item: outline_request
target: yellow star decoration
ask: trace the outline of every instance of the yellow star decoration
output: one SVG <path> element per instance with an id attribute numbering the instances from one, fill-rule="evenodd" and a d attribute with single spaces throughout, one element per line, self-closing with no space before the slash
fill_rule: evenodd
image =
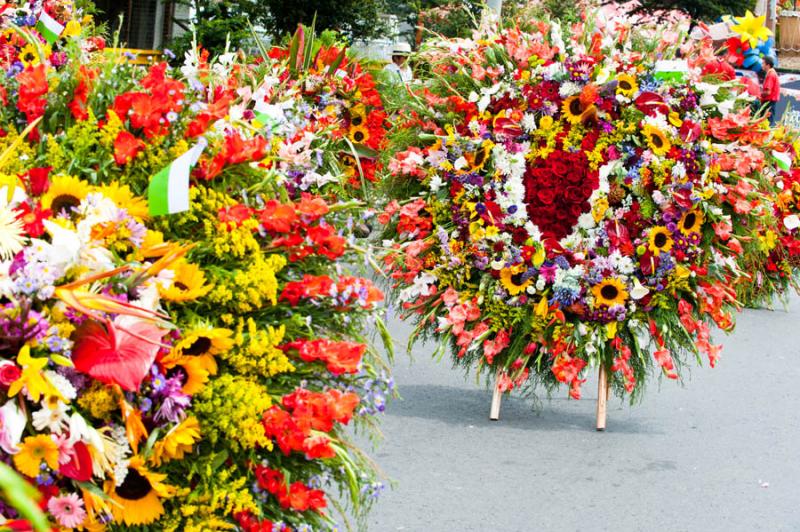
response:
<path id="1" fill-rule="evenodd" d="M 55 396 L 63 399 L 58 391 L 41 371 L 48 363 L 48 358 L 35 358 L 30 356 L 30 347 L 26 345 L 20 349 L 17 358 L 17 363 L 23 367 L 20 378 L 13 382 L 10 386 L 8 392 L 8 397 L 13 397 L 25 386 L 32 401 L 38 402 L 41 396 Z"/>
<path id="2" fill-rule="evenodd" d="M 749 41 L 751 48 L 755 48 L 760 40 L 766 41 L 773 33 L 765 26 L 766 15 L 757 17 L 748 9 L 744 17 L 734 17 L 736 24 L 731 27 L 731 30 L 740 36 L 742 42 Z"/>

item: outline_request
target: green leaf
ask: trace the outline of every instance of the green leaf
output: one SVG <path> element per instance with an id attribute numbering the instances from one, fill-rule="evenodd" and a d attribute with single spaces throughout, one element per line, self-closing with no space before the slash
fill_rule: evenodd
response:
<path id="1" fill-rule="evenodd" d="M 0 489 L 2 489 L 3 495 L 10 505 L 14 507 L 20 514 L 24 518 L 29 521 L 37 532 L 48 532 L 50 529 L 47 519 L 44 514 L 38 506 L 37 501 L 41 496 L 38 491 L 10 467 L 4 463 L 0 463 Z"/>
<path id="2" fill-rule="evenodd" d="M 70 368 L 74 367 L 72 361 L 68 358 L 61 355 L 51 354 L 50 359 L 55 363 L 61 366 L 69 367 Z"/>

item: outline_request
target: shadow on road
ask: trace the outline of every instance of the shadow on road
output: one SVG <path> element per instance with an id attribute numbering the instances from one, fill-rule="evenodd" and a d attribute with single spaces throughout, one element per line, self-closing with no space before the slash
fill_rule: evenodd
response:
<path id="1" fill-rule="evenodd" d="M 390 406 L 388 413 L 393 416 L 431 420 L 458 427 L 493 427 L 500 430 L 513 429 L 530 431 L 567 432 L 578 431 L 584 433 L 595 424 L 595 398 L 588 397 L 580 401 L 565 399 L 546 399 L 534 407 L 529 399 L 512 396 L 504 396 L 501 411 L 501 419 L 495 422 L 488 419 L 491 394 L 489 390 L 473 390 L 441 385 L 407 385 L 402 386 L 402 400 L 393 402 Z M 609 432 L 620 433 L 655 434 L 660 433 L 633 419 L 616 416 Z"/>

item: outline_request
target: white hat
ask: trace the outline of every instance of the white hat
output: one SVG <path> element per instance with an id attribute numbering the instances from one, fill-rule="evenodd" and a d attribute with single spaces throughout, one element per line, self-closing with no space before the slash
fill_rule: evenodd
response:
<path id="1" fill-rule="evenodd" d="M 411 48 L 409 44 L 405 42 L 399 42 L 394 45 L 392 53 L 392 56 L 404 55 L 408 55 L 412 52 Z"/>

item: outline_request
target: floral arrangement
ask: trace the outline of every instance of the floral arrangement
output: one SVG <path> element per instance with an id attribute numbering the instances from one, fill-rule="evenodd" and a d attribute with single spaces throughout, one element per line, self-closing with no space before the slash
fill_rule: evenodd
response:
<path id="1" fill-rule="evenodd" d="M 791 164 L 796 152 L 783 131 L 770 131 L 767 122 L 750 114 L 751 97 L 739 82 L 720 80 L 713 51 L 698 49 L 683 56 L 697 58 L 688 65 L 655 63 L 673 56 L 682 42 L 617 23 L 595 28 L 589 15 L 567 35 L 557 22 L 530 22 L 530 29 L 489 30 L 472 38 L 429 42 L 419 58 L 431 65 L 431 75 L 417 95 L 421 103 L 396 120 L 395 142 L 407 144 L 390 160 L 391 190 L 401 191 L 379 217 L 387 227 L 385 260 L 406 315 L 417 320 L 417 334 L 439 339 L 438 354 L 451 347 L 456 363 L 495 375 L 502 392 L 527 385 L 568 386 L 570 396 L 577 399 L 588 367 L 604 367 L 616 392 L 637 397 L 651 369 L 677 380 L 685 360 L 706 357 L 713 367 L 722 347 L 711 340 L 711 326 L 732 330 L 738 290 L 757 289 L 767 298 L 793 285 L 797 262 L 797 226 L 794 217 L 793 175 L 780 171 L 776 159 Z"/>
<path id="2" fill-rule="evenodd" d="M 299 72 L 291 54 L 272 49 L 256 62 L 229 55 L 213 59 L 195 51 L 179 71 L 158 63 L 147 70 L 131 67 L 93 40 L 91 24 L 66 0 L 13 6 L 2 13 L 2 29 L 35 45 L 38 59 L 19 66 L 11 51 L 0 90 L 5 105 L 0 118 L 0 328 L 0 456 L 42 493 L 41 506 L 60 529 L 96 530 L 135 527 L 165 530 L 333 530 L 350 515 L 360 518 L 384 486 L 373 464 L 351 440 L 353 426 L 371 431 L 394 388 L 381 356 L 361 333 L 368 323 L 390 343 L 377 309 L 384 295 L 367 279 L 346 270 L 364 253 L 353 234 L 369 214 L 358 200 L 338 201 L 332 188 L 309 177 L 313 172 L 335 172 L 344 155 L 342 145 L 379 147 L 382 130 L 368 123 L 368 139 L 355 136 L 361 111 L 381 115 L 368 76 L 340 52 L 322 48 L 310 55 L 313 66 Z M 170 197 L 160 198 L 152 187 L 157 175 L 169 176 Z M 0 513 L 7 526 L 26 527 L 11 507 L 2 505 Z M 64 52 L 63 61 L 45 52 L 45 34 L 56 36 L 47 46 Z M 337 173 L 336 186 L 344 188 L 351 176 Z M 45 14 L 56 23 L 38 27 Z"/>

